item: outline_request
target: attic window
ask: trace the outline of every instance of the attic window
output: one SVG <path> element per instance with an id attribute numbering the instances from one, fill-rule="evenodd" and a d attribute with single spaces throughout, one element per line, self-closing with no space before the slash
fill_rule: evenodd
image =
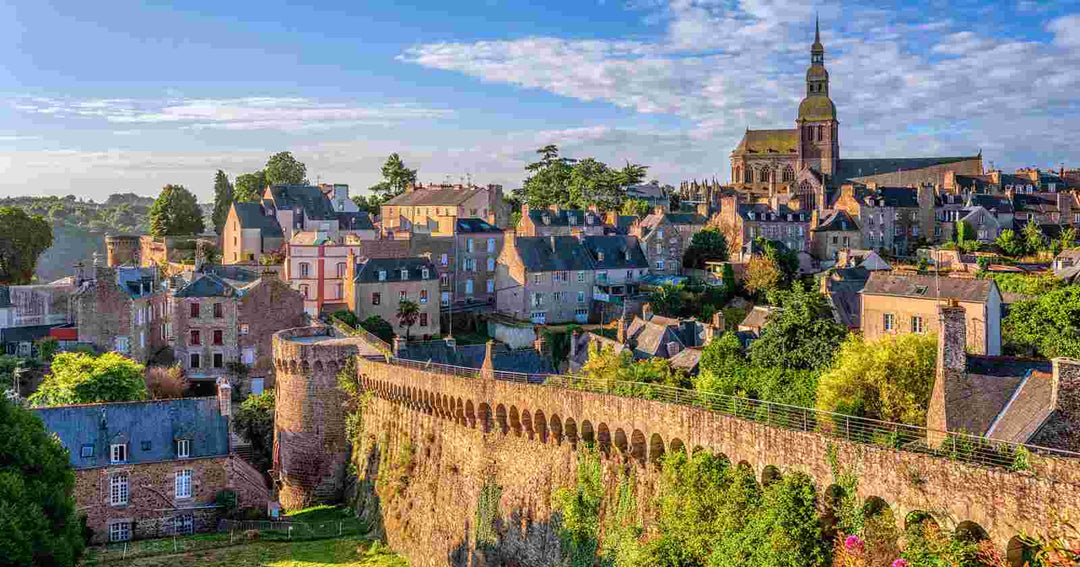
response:
<path id="1" fill-rule="evenodd" d="M 81 446 L 80 456 L 83 458 L 88 458 L 93 457 L 94 453 L 94 445 L 90 444 L 85 444 Z"/>
<path id="2" fill-rule="evenodd" d="M 401 280 L 407 280 L 408 278 L 408 269 L 403 268 L 402 270 L 401 268 Z"/>
<path id="3" fill-rule="evenodd" d="M 551 219 L 549 215 L 545 214 L 542 217 L 543 224 L 548 225 L 550 225 Z"/>
<path id="4" fill-rule="evenodd" d="M 921 286 L 916 286 L 915 294 L 919 295 L 925 295 L 928 289 L 928 287 L 927 286 L 923 286 L 919 285 Z"/>
<path id="5" fill-rule="evenodd" d="M 604 259 L 604 252 L 602 251 L 598 251 L 597 254 L 598 261 L 603 261 Z"/>
<path id="6" fill-rule="evenodd" d="M 753 212 L 749 212 L 748 215 L 750 220 L 755 220 L 755 213 Z"/>
<path id="7" fill-rule="evenodd" d="M 631 252 L 628 248 L 625 252 L 625 259 L 628 261 L 632 260 L 631 259 Z"/>
<path id="8" fill-rule="evenodd" d="M 385 281 L 387 276 L 387 274 L 385 270 L 379 270 L 378 273 L 378 280 L 381 281 Z"/>
<path id="9" fill-rule="evenodd" d="M 572 215 L 568 215 L 568 221 L 570 225 L 576 225 L 577 221 L 576 216 Z"/>
<path id="10" fill-rule="evenodd" d="M 787 213 L 787 221 L 792 221 L 793 219 L 793 215 L 789 213 L 788 215 Z"/>

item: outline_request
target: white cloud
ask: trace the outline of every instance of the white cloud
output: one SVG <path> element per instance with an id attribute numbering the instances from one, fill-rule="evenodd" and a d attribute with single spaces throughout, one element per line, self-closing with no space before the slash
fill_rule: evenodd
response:
<path id="1" fill-rule="evenodd" d="M 1047 27 L 1050 31 L 1054 33 L 1054 40 L 1057 44 L 1065 47 L 1080 48 L 1080 14 L 1076 14 L 1058 18 L 1050 22 Z"/>
<path id="2" fill-rule="evenodd" d="M 345 103 L 323 102 L 297 97 L 254 97 L 219 99 L 72 99 L 35 97 L 14 99 L 11 106 L 20 112 L 63 118 L 102 120 L 115 125 L 136 126 L 172 125 L 194 130 L 216 129 L 227 130 L 322 130 L 354 127 L 358 125 L 388 125 L 407 120 L 445 118 L 454 116 L 453 110 L 401 103 L 372 106 L 361 106 Z"/>

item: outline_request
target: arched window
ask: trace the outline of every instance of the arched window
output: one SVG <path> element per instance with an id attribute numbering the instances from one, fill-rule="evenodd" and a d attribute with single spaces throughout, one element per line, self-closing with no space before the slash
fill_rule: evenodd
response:
<path id="1" fill-rule="evenodd" d="M 732 179 L 734 183 L 739 183 L 742 178 L 742 167 L 737 165 L 734 169 Z"/>
<path id="2" fill-rule="evenodd" d="M 784 169 L 782 178 L 783 182 L 791 182 L 795 180 L 795 173 L 793 168 L 791 165 L 787 165 Z"/>
<path id="3" fill-rule="evenodd" d="M 744 173 L 744 183 L 752 183 L 753 181 L 753 177 L 752 179 L 753 172 L 752 168 L 748 167 L 747 167 Z"/>
<path id="4" fill-rule="evenodd" d="M 759 170 L 759 182 L 764 183 L 769 182 L 770 173 L 770 169 L 768 167 L 764 167 Z"/>
<path id="5" fill-rule="evenodd" d="M 812 187 L 808 181 L 804 181 L 800 184 L 799 189 L 800 193 L 808 194 L 812 192 Z"/>
<path id="6" fill-rule="evenodd" d="M 823 133 L 824 129 L 823 126 L 818 126 L 817 129 L 817 141 L 820 142 L 823 140 Z"/>

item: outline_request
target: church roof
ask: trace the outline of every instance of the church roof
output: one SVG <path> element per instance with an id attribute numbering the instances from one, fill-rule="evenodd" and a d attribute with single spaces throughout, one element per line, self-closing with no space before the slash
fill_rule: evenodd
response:
<path id="1" fill-rule="evenodd" d="M 742 140 L 733 153 L 796 153 L 799 141 L 799 129 L 776 129 L 774 130 L 747 130 Z"/>
<path id="2" fill-rule="evenodd" d="M 840 159 L 838 163 L 838 170 L 835 176 L 836 181 L 849 180 L 890 173 L 907 172 L 942 165 L 974 160 L 981 160 L 981 156 L 968 156 L 931 157 L 919 158 L 878 158 Z"/>
<path id="3" fill-rule="evenodd" d="M 799 107 L 798 117 L 800 120 L 815 121 L 835 120 L 837 115 L 835 104 L 826 96 L 815 94 L 815 95 L 804 98 Z M 810 73 L 818 66 L 814 66 L 809 69 L 807 73 L 809 79 Z M 822 66 L 820 71 L 825 72 Z"/>

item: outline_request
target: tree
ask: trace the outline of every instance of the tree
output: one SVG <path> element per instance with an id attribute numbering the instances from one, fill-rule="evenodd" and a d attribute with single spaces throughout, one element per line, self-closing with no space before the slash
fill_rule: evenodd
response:
<path id="1" fill-rule="evenodd" d="M 234 192 L 234 198 L 235 202 L 256 202 L 260 200 L 264 190 L 268 186 L 266 175 L 263 169 L 253 173 L 242 174 L 236 177 Z"/>
<path id="2" fill-rule="evenodd" d="M 725 292 L 729 297 L 737 292 L 738 287 L 740 283 L 735 276 L 733 266 L 729 263 L 723 264 L 722 279 Z"/>
<path id="3" fill-rule="evenodd" d="M 284 151 L 272 155 L 268 160 L 264 168 L 266 184 L 270 185 L 283 184 L 307 184 L 306 172 L 306 165 L 294 158 L 290 152 Z"/>
<path id="4" fill-rule="evenodd" d="M 1080 286 L 1071 285 L 1060 289 L 1044 293 L 1036 299 L 1014 303 L 1002 323 L 1002 333 L 1003 345 L 1006 354 L 1021 356 L 1036 356 L 1042 358 L 1067 357 L 1080 358 L 1080 328 L 1076 323 L 1080 318 Z"/>
<path id="5" fill-rule="evenodd" d="M 227 219 L 231 205 L 234 199 L 234 189 L 227 176 L 220 168 L 215 175 L 214 190 L 214 207 L 212 217 L 216 233 L 219 235 L 223 234 L 223 229 Z"/>
<path id="6" fill-rule="evenodd" d="M 51 226 L 41 215 L 31 215 L 19 207 L 0 207 L 0 262 L 0 284 L 7 285 L 27 284 L 32 281 L 38 260 L 42 253 L 53 245 L 53 234 Z"/>
<path id="7" fill-rule="evenodd" d="M 1002 253 L 1010 257 L 1016 257 L 1024 254 L 1024 245 L 1017 236 L 1014 230 L 1010 229 L 1004 229 L 996 239 L 995 244 Z"/>
<path id="8" fill-rule="evenodd" d="M 683 284 L 677 284 L 665 283 L 660 286 L 650 293 L 649 302 L 654 312 L 657 314 L 665 316 L 677 316 L 679 312 L 683 309 L 683 300 L 682 296 Z"/>
<path id="9" fill-rule="evenodd" d="M 707 227 L 693 235 L 689 246 L 684 254 L 683 263 L 684 267 L 704 269 L 706 261 L 728 261 L 728 244 L 724 235 L 717 228 Z"/>
<path id="10" fill-rule="evenodd" d="M 959 221 L 956 225 L 955 237 L 956 242 L 963 248 L 964 243 L 972 239 L 974 233 L 972 227 L 965 221 Z"/>
<path id="11" fill-rule="evenodd" d="M 268 389 L 259 394 L 251 394 L 245 401 L 241 403 L 236 414 L 235 423 L 237 432 L 252 445 L 254 463 L 259 471 L 268 471 L 271 464 L 273 445 L 273 432 L 275 401 L 275 390 Z"/>
<path id="12" fill-rule="evenodd" d="M 204 229 L 202 212 L 194 195 L 182 186 L 169 184 L 165 186 L 150 210 L 150 233 L 155 237 L 192 235 L 202 233 Z"/>
<path id="13" fill-rule="evenodd" d="M 529 175 L 516 196 L 522 203 L 533 208 L 543 208 L 553 204 L 567 205 L 571 202 L 569 190 L 570 179 L 573 169 L 574 160 L 560 156 L 558 147 L 553 144 L 539 149 L 535 152 L 540 155 L 539 161 L 528 164 L 525 168 Z"/>
<path id="14" fill-rule="evenodd" d="M 852 334 L 844 341 L 831 366 L 819 379 L 817 399 L 817 407 L 825 411 L 920 426 L 925 426 L 928 406 L 935 379 L 937 344 L 936 335 L 910 334 L 890 335 L 873 342 L 867 341 L 858 335 Z"/>
<path id="15" fill-rule="evenodd" d="M 760 255 L 755 255 L 749 260 L 743 275 L 743 285 L 750 294 L 764 294 L 777 290 L 783 279 L 780 268 L 774 260 Z"/>
<path id="16" fill-rule="evenodd" d="M 649 214 L 650 210 L 649 204 L 645 200 L 639 199 L 625 199 L 620 210 L 620 215 L 630 216 L 643 217 Z"/>
<path id="17" fill-rule="evenodd" d="M 397 316 L 399 324 L 406 327 L 406 341 L 410 340 L 410 334 L 411 328 L 418 320 L 420 312 L 419 306 L 417 303 L 407 300 L 399 302 L 399 307 L 397 311 Z"/>
<path id="18" fill-rule="evenodd" d="M 82 525 L 76 515 L 76 502 L 74 497 L 75 475 L 69 461 L 69 453 L 57 437 L 46 430 L 41 418 L 0 395 L 0 535 L 0 556 L 4 565 L 25 566 L 75 566 L 82 555 L 85 541 Z"/>
<path id="19" fill-rule="evenodd" d="M 770 314 L 761 335 L 750 347 L 751 365 L 761 368 L 804 369 L 811 370 L 827 367 L 836 351 L 847 335 L 847 329 L 834 320 L 832 310 L 825 297 L 815 290 L 805 288 L 798 283 L 789 291 L 779 291 L 774 294 L 778 308 Z"/>
<path id="20" fill-rule="evenodd" d="M 1075 247 L 1078 234 L 1077 227 L 1069 226 L 1062 230 L 1058 241 L 1061 249 L 1069 249 Z"/>
<path id="21" fill-rule="evenodd" d="M 382 195 L 384 201 L 405 192 L 408 187 L 416 183 L 417 177 L 417 169 L 408 169 L 398 153 L 392 153 L 382 167 L 381 171 L 384 181 L 370 189 Z"/>
<path id="22" fill-rule="evenodd" d="M 1030 220 L 1023 228 L 1023 236 L 1024 246 L 1027 253 L 1032 255 L 1036 254 L 1043 249 L 1046 243 L 1046 238 L 1038 224 L 1034 220 Z"/>
<path id="23" fill-rule="evenodd" d="M 774 240 L 770 240 L 759 237 L 754 243 L 756 248 L 762 250 L 765 257 L 774 261 L 781 274 L 781 278 L 780 287 L 787 288 L 798 277 L 799 271 L 799 260 L 797 252 L 790 249 L 782 241 Z"/>
<path id="24" fill-rule="evenodd" d="M 51 372 L 29 400 L 36 407 L 107 402 L 131 401 L 147 399 L 149 395 L 144 374 L 145 366 L 117 353 L 110 352 L 99 356 L 83 353 L 59 353 L 54 357 L 51 367 Z"/>
<path id="25" fill-rule="evenodd" d="M 378 315 L 371 315 L 359 324 L 361 327 L 384 341 L 389 342 L 392 340 L 394 333 L 392 325 Z"/>

